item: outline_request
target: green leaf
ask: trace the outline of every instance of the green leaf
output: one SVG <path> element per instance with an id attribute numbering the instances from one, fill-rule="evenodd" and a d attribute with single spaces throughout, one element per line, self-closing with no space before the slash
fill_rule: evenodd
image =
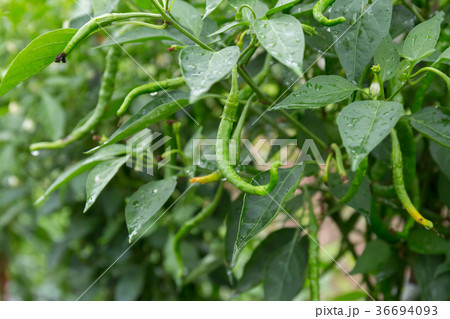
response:
<path id="1" fill-rule="evenodd" d="M 368 5 L 368 0 L 342 0 L 334 3 L 331 9 L 331 18 L 335 18 L 343 16 L 347 19 L 345 22 L 335 26 L 331 30 L 336 41 L 335 48 L 337 54 L 340 62 L 343 67 L 347 77 L 351 81 L 358 82 L 364 69 L 373 56 L 379 45 L 388 33 L 392 14 L 392 0 L 381 0 L 375 1 Z"/>
<path id="2" fill-rule="evenodd" d="M 434 51 L 437 42 L 439 37 L 440 29 L 440 25 L 444 18 L 444 13 L 440 12 L 432 18 L 418 25 L 409 33 L 404 42 L 402 51 L 402 55 L 407 59 L 412 62 L 417 62 L 421 60 Z"/>
<path id="3" fill-rule="evenodd" d="M 178 42 L 182 44 L 182 42 L 171 35 L 167 30 L 163 29 L 154 29 L 146 27 L 139 27 L 114 37 L 114 41 L 110 39 L 103 43 L 100 47 L 115 45 L 116 43 L 123 44 L 131 43 L 144 42 L 152 40 L 169 40 Z"/>
<path id="4" fill-rule="evenodd" d="M 152 181 L 140 187 L 130 198 L 125 209 L 125 218 L 129 234 L 129 241 L 132 242 L 141 227 L 165 204 L 172 194 L 177 183 L 177 177 L 173 176 L 169 178 L 157 181 Z"/>
<path id="5" fill-rule="evenodd" d="M 121 166 L 128 160 L 128 155 L 120 158 L 108 160 L 101 163 L 96 166 L 89 174 L 87 178 L 86 185 L 86 202 L 85 207 L 83 212 L 85 212 L 93 205 L 100 194 L 113 177 L 115 176 Z"/>
<path id="6" fill-rule="evenodd" d="M 438 235 L 434 232 L 423 228 L 418 228 L 420 229 L 415 229 L 410 232 L 407 239 L 407 244 L 410 249 L 415 252 L 422 254 L 432 255 L 445 254 L 450 250 L 450 243 Z"/>
<path id="7" fill-rule="evenodd" d="M 341 101 L 351 96 L 351 94 L 359 88 L 347 80 L 341 77 L 334 75 L 320 75 L 311 79 L 282 101 L 269 110 L 288 109 L 293 109 L 316 108 L 324 106 Z"/>
<path id="8" fill-rule="evenodd" d="M 48 188 L 45 192 L 36 202 L 36 204 L 40 203 L 45 199 L 52 193 L 63 185 L 77 176 L 93 167 L 99 163 L 113 158 L 116 156 L 124 155 L 126 152 L 126 145 L 112 145 L 107 147 L 106 147 L 93 155 L 85 159 L 80 161 L 76 164 L 72 166 L 61 174 Z"/>
<path id="9" fill-rule="evenodd" d="M 352 161 L 352 170 L 355 171 L 363 159 L 388 135 L 399 119 L 403 109 L 401 104 L 397 102 L 373 101 L 365 100 L 367 101 L 357 101 L 345 107 L 342 112 L 338 115 L 337 122 L 340 134 L 344 145 Z"/>
<path id="10" fill-rule="evenodd" d="M 300 1 L 301 0 L 278 0 L 274 8 L 270 9 L 266 14 L 266 16 L 272 15 L 276 13 L 284 10 L 291 7 L 296 3 Z"/>
<path id="11" fill-rule="evenodd" d="M 304 36 L 301 24 L 297 19 L 292 16 L 283 14 L 279 14 L 270 19 L 257 19 L 254 23 L 254 29 L 260 43 L 267 51 L 270 54 L 280 62 L 295 72 L 298 76 L 302 76 L 303 57 L 305 46 Z"/>
<path id="12" fill-rule="evenodd" d="M 350 274 L 359 274 L 357 273 L 365 274 L 375 272 L 380 269 L 383 265 L 387 263 L 391 254 L 390 246 L 385 242 L 381 240 L 377 239 L 369 242 L 361 256 L 357 259 L 356 264 L 354 268 Z"/>
<path id="13" fill-rule="evenodd" d="M 170 12 L 177 22 L 186 27 L 193 32 L 195 36 L 199 37 L 201 33 L 203 25 L 202 17 L 199 11 L 194 7 L 188 3 L 184 1 L 180 0 L 176 0 L 173 5 Z"/>
<path id="14" fill-rule="evenodd" d="M 304 171 L 304 165 L 297 165 L 287 169 L 279 169 L 279 180 L 277 185 L 271 193 L 267 196 L 262 196 L 245 194 L 239 225 L 238 233 L 234 247 L 233 256 L 233 263 L 235 263 L 240 252 L 247 243 L 267 226 L 269 225 L 282 209 L 284 204 L 293 197 L 295 189 L 297 189 Z M 263 185 L 267 183 L 270 178 L 269 172 L 267 171 L 256 175 L 253 180 L 255 185 Z"/>
<path id="15" fill-rule="evenodd" d="M 181 69 L 187 84 L 191 90 L 190 103 L 196 102 L 200 95 L 208 91 L 211 87 L 214 84 L 230 73 L 234 65 L 236 64 L 239 57 L 239 48 L 235 46 L 225 48 L 217 52 L 212 52 L 201 48 L 197 46 L 189 46 L 181 51 L 180 56 L 180 61 Z"/>
<path id="16" fill-rule="evenodd" d="M 306 271 L 308 260 L 308 241 L 305 236 L 299 243 L 295 236 L 291 241 L 291 242 L 283 246 L 279 247 L 277 251 L 271 256 L 265 269 L 264 280 L 264 299 L 277 301 L 292 300 L 300 291 L 303 286 L 306 276 Z"/>
<path id="17" fill-rule="evenodd" d="M 417 130 L 427 137 L 444 146 L 450 149 L 450 113 L 447 109 L 441 108 L 430 107 L 426 107 L 418 112 L 405 117 L 410 120 L 412 126 Z"/>
<path id="18" fill-rule="evenodd" d="M 144 106 L 142 109 L 135 114 L 126 122 L 117 129 L 100 147 L 101 149 L 105 146 L 113 144 L 141 131 L 149 126 L 167 118 L 170 115 L 176 112 L 187 105 L 189 95 L 187 92 L 177 91 L 172 91 L 158 97 Z M 91 152 L 99 148 L 95 148 L 89 152 Z"/>
<path id="19" fill-rule="evenodd" d="M 106 13 L 110 13 L 118 8 L 117 7 L 119 0 L 91 0 L 93 13 L 93 16 L 97 17 L 98 16 Z"/>
<path id="20" fill-rule="evenodd" d="M 431 141 L 430 144 L 430 152 L 432 157 L 437 164 L 442 173 L 446 175 L 449 180 L 450 178 L 450 149 L 446 147 L 444 147 L 438 144 Z"/>
<path id="21" fill-rule="evenodd" d="M 264 276 L 264 269 L 270 256 L 283 246 L 291 242 L 295 232 L 295 228 L 283 228 L 270 234 L 262 241 L 254 251 L 249 261 L 245 265 L 244 272 L 236 287 L 236 293 L 239 294 L 252 288 L 260 282 L 261 282 Z"/>
<path id="22" fill-rule="evenodd" d="M 204 19 L 218 7 L 224 0 L 206 0 L 206 5 L 205 12 L 202 19 Z"/>
<path id="23" fill-rule="evenodd" d="M 400 63 L 400 56 L 394 43 L 390 35 L 388 33 L 375 52 L 374 57 L 374 65 L 379 65 L 381 70 L 380 73 L 382 80 L 385 81 L 391 79 L 396 73 Z"/>
<path id="24" fill-rule="evenodd" d="M 41 35 L 35 39 L 17 55 L 8 69 L 0 85 L 0 96 L 4 94 L 22 82 L 37 74 L 54 61 L 56 56 L 60 53 L 78 30 L 74 29 L 58 29 Z"/>
<path id="25" fill-rule="evenodd" d="M 450 60 L 450 47 L 443 52 L 433 64 L 432 66 L 436 66 L 442 63 L 449 62 Z"/>

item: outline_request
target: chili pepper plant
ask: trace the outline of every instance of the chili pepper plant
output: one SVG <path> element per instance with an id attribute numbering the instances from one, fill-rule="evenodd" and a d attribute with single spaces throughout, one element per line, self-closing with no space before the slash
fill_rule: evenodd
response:
<path id="1" fill-rule="evenodd" d="M 450 6 L 445 0 L 321 0 L 317 1 L 233 0 L 181 1 L 145 0 L 86 1 L 78 4 L 68 0 L 58 4 L 47 1 L 32 15 L 26 6 L 37 10 L 39 5 L 20 1 L 10 2 L 1 33 L 9 53 L 1 53 L 0 114 L 1 185 L 0 248 L 3 299 L 162 300 L 448 300 L 450 296 L 450 94 Z M 27 276 L 19 262 L 28 253 L 34 265 Z M 23 21 L 28 17 L 33 28 L 26 29 Z M 48 16 L 60 16 L 49 22 Z"/>

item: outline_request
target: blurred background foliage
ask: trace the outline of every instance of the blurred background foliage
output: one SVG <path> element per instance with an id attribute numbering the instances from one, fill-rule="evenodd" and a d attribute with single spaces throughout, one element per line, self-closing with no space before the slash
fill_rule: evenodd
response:
<path id="1" fill-rule="evenodd" d="M 147 75 L 123 54 L 117 79 L 113 106 L 108 118 L 88 137 L 62 150 L 30 152 L 29 145 L 34 142 L 62 138 L 96 105 L 106 49 L 96 47 L 108 39 L 100 32 L 91 37 L 72 53 L 68 64 L 53 64 L 41 73 L 0 98 L 0 295 L 3 300 L 75 300 L 129 247 L 124 215 L 125 200 L 150 178 L 127 168 L 122 168 L 87 214 L 83 214 L 86 173 L 74 179 L 42 205 L 34 206 L 34 202 L 65 168 L 85 157 L 82 153 L 99 144 L 93 136 L 110 136 L 118 124 L 118 118 L 113 113 L 129 90 L 149 81 Z M 264 297 L 261 285 L 236 296 L 222 259 L 226 217 L 234 210 L 237 194 L 229 187 L 215 213 L 182 243 L 183 258 L 191 276 L 182 288 L 177 287 L 175 277 L 176 265 L 170 243 L 177 228 L 202 207 L 204 199 L 213 196 L 213 186 L 194 189 L 171 209 L 152 229 L 125 254 L 83 296 L 82 300 L 259 300 Z M 5 0 L 0 2 L 0 73 L 2 77 L 13 58 L 33 39 L 44 32 L 64 27 L 80 27 L 88 18 L 73 0 Z M 325 219 L 321 229 L 321 241 L 332 256 L 340 255 L 340 262 L 349 270 L 353 268 L 357 256 L 364 250 L 367 226 L 364 220 L 350 209 L 344 209 L 339 216 Z M 168 42 L 154 41 L 146 44 L 129 44 L 124 47 L 155 79 L 162 80 L 180 75 L 177 54 L 168 54 Z M 364 300 L 367 296 L 326 256 L 321 256 L 323 299 L 350 300 Z M 441 254 L 422 257 L 423 265 L 417 264 L 424 280 L 411 280 L 405 285 L 404 298 L 448 299 L 449 276 L 436 283 L 441 291 L 428 286 L 433 281 L 428 273 L 438 265 L 450 265 Z M 187 109 L 203 125 L 203 135 L 214 137 L 221 108 L 219 103 L 208 100 L 191 106 Z M 330 144 L 339 138 L 333 116 L 322 122 L 320 112 L 308 111 L 299 119 Z M 274 64 L 271 75 L 261 87 L 274 98 L 296 79 L 295 74 L 279 64 Z M 296 226 L 284 216 L 279 216 L 275 222 L 246 247 L 232 276 L 239 277 L 252 252 L 269 233 L 279 228 Z M 305 69 L 319 56 L 321 47 L 328 46 L 327 39 L 306 37 Z M 325 56 L 333 63 L 326 63 L 326 69 L 314 66 L 306 76 L 341 73 L 336 57 L 331 49 Z M 231 19 L 234 14 L 223 5 L 211 15 L 211 31 Z M 434 80 L 427 93 L 431 101 L 446 101 L 445 88 L 439 80 Z M 436 172 L 430 178 L 438 180 L 440 197 L 448 206 L 449 190 L 447 176 Z M 184 142 L 195 133 L 195 128 L 185 114 L 178 112 L 175 118 L 181 122 Z M 145 9 L 151 8 L 144 1 L 121 0 L 118 9 L 123 12 L 135 10 L 139 4 Z M 266 119 L 252 134 L 276 135 L 270 121 Z M 133 104 L 132 113 L 152 99 L 148 94 Z M 203 12 L 205 1 L 189 1 Z M 218 93 L 225 94 L 227 86 L 219 84 L 214 88 Z M 92 13 L 90 1 L 85 0 L 78 2 Z M 301 21 L 320 28 L 309 16 Z M 448 42 L 449 33 L 447 12 L 444 30 Z M 300 300 L 309 298 L 304 289 L 296 298 Z M 258 69 L 263 59 L 262 55 L 252 63 Z M 419 7 L 429 5 L 420 0 L 415 2 Z M 325 196 L 318 190 L 314 198 Z M 289 127 L 280 119 L 278 126 Z M 272 8 L 276 1 L 265 1 Z M 305 137 L 300 133 L 297 137 L 302 142 Z M 366 285 L 374 285 L 373 281 L 367 280 Z"/>

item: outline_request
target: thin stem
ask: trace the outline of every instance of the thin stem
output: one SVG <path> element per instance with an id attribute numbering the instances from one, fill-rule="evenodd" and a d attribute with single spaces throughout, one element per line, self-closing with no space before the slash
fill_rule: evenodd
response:
<path id="1" fill-rule="evenodd" d="M 154 6 L 156 10 L 160 13 L 164 20 L 181 32 L 201 47 L 207 50 L 214 52 L 214 50 L 195 36 L 193 35 L 185 29 L 179 24 L 166 12 L 164 10 L 160 5 L 157 0 L 150 0 L 151 2 Z"/>
<path id="2" fill-rule="evenodd" d="M 421 69 L 411 76 L 411 77 L 415 77 L 421 73 L 428 71 L 432 72 L 441 77 L 447 84 L 450 82 L 450 78 L 445 74 L 441 71 L 432 67 L 424 67 Z M 415 83 L 419 82 L 417 81 L 413 82 Z M 423 77 L 419 79 L 421 80 Z"/>
<path id="3" fill-rule="evenodd" d="M 254 19 L 256 20 L 257 18 L 256 14 L 251 6 L 247 5 L 248 4 L 244 4 L 240 6 L 236 13 L 236 20 L 241 20 L 242 18 L 242 10 L 244 7 L 250 10 L 252 14 Z"/>
<path id="4" fill-rule="evenodd" d="M 239 74 L 247 83 L 258 96 L 261 99 L 266 102 L 271 103 L 272 103 L 271 99 L 265 95 L 262 91 L 248 74 L 242 67 L 238 67 L 238 72 Z"/>
<path id="5" fill-rule="evenodd" d="M 402 0 L 402 3 L 416 16 L 419 21 L 420 22 L 424 22 L 425 20 L 421 14 L 419 12 L 415 6 L 415 5 L 412 4 L 405 0 Z"/>
<path id="6" fill-rule="evenodd" d="M 310 297 L 312 301 L 320 301 L 319 268 L 319 251 L 318 234 L 319 226 L 316 218 L 314 212 L 314 208 L 309 191 L 306 185 L 303 188 L 305 201 L 308 205 L 309 211 L 309 251 L 308 266 L 310 286 Z"/>
<path id="7" fill-rule="evenodd" d="M 388 97 L 387 101 L 393 100 L 391 99 L 394 98 L 407 84 L 408 86 L 408 82 L 404 82 L 389 98 Z"/>

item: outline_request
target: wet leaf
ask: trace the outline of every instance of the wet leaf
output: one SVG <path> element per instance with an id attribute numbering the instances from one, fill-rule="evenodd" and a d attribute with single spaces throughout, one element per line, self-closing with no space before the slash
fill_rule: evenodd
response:
<path id="1" fill-rule="evenodd" d="M 430 107 L 426 107 L 418 112 L 405 117 L 410 120 L 412 126 L 417 130 L 427 137 L 431 139 L 445 147 L 450 148 L 450 113 L 447 109 L 441 108 Z"/>
<path id="2" fill-rule="evenodd" d="M 331 28 L 336 43 L 335 48 L 340 62 L 343 67 L 347 77 L 351 81 L 358 82 L 364 69 L 373 56 L 379 45 L 388 33 L 392 14 L 392 0 L 377 0 L 368 5 L 368 0 L 343 0 L 335 2 L 331 9 L 330 17 L 335 18 L 343 16 L 347 19 L 345 22 Z"/>
<path id="3" fill-rule="evenodd" d="M 341 101 L 351 96 L 351 94 L 359 88 L 347 80 L 341 77 L 333 75 L 321 75 L 313 78 L 307 82 L 279 103 L 269 110 L 287 109 L 317 108 Z"/>
<path id="4" fill-rule="evenodd" d="M 209 51 L 196 46 L 191 46 L 182 50 L 180 54 L 180 65 L 187 84 L 191 90 L 190 103 L 195 102 L 201 95 L 209 90 L 213 84 L 217 82 L 229 74 L 239 58 L 239 48 L 235 46 L 225 48 L 217 52 Z"/>
<path id="5" fill-rule="evenodd" d="M 373 101 L 365 100 L 367 101 L 357 101 L 345 107 L 342 112 L 338 115 L 337 122 L 340 134 L 344 145 L 352 161 L 352 169 L 354 172 L 363 159 L 388 135 L 399 119 L 403 109 L 401 104 L 397 102 Z"/>
<path id="6" fill-rule="evenodd" d="M 412 62 L 416 62 L 421 60 L 433 52 L 439 37 L 440 29 L 440 25 L 444 18 L 443 12 L 440 12 L 432 18 L 416 26 L 407 36 L 404 42 L 402 51 L 402 55 L 407 59 Z"/>
<path id="7" fill-rule="evenodd" d="M 269 225 L 282 209 L 284 204 L 293 197 L 295 189 L 297 189 L 304 171 L 304 165 L 296 165 L 291 168 L 285 169 L 279 169 L 279 180 L 277 185 L 269 195 L 263 196 L 245 194 L 239 225 L 238 233 L 234 247 L 233 256 L 233 263 L 235 263 L 239 253 L 247 243 L 266 227 Z M 253 180 L 255 185 L 262 185 L 267 184 L 270 178 L 268 171 L 258 174 Z"/>
<path id="8" fill-rule="evenodd" d="M 224 0 L 206 0 L 206 5 L 205 12 L 202 19 L 204 19 L 218 7 Z"/>
<path id="9" fill-rule="evenodd" d="M 101 163 L 96 166 L 89 174 L 87 178 L 86 185 L 86 202 L 85 207 L 83 212 L 86 212 L 95 202 L 97 198 L 105 187 L 116 174 L 122 165 L 128 160 L 128 155 L 120 158 L 108 160 Z"/>
<path id="10" fill-rule="evenodd" d="M 129 241 L 132 242 L 140 229 L 167 201 L 170 197 L 175 189 L 177 182 L 176 176 L 173 176 L 169 178 L 157 181 L 152 181 L 140 187 L 130 198 L 125 209 L 125 218 L 129 234 Z"/>
<path id="11" fill-rule="evenodd" d="M 99 163 L 113 158 L 116 156 L 124 155 L 126 152 L 126 145 L 111 145 L 106 147 L 93 155 L 85 159 L 80 161 L 62 173 L 48 188 L 43 195 L 36 201 L 36 205 L 45 199 L 52 193 L 63 185 L 77 176 L 93 167 Z"/>
<path id="12" fill-rule="evenodd" d="M 301 24 L 297 19 L 292 16 L 283 14 L 279 14 L 269 19 L 257 19 L 254 23 L 255 32 L 261 44 L 273 57 L 296 73 L 298 76 L 302 76 L 303 57 L 305 46 L 305 42 Z"/>
<path id="13" fill-rule="evenodd" d="M 126 122 L 117 129 L 99 148 L 101 148 L 113 144 L 141 131 L 149 126 L 167 118 L 170 115 L 176 112 L 187 105 L 189 95 L 187 92 L 177 91 L 171 91 L 170 93 L 164 94 L 158 97 L 144 106 L 142 109 L 135 114 Z"/>
<path id="14" fill-rule="evenodd" d="M 50 64 L 54 62 L 55 58 L 64 48 L 78 30 L 74 29 L 60 29 L 48 32 L 36 38 L 18 54 L 9 67 L 0 85 L 0 96 L 4 94 L 22 82 L 39 73 Z"/>

